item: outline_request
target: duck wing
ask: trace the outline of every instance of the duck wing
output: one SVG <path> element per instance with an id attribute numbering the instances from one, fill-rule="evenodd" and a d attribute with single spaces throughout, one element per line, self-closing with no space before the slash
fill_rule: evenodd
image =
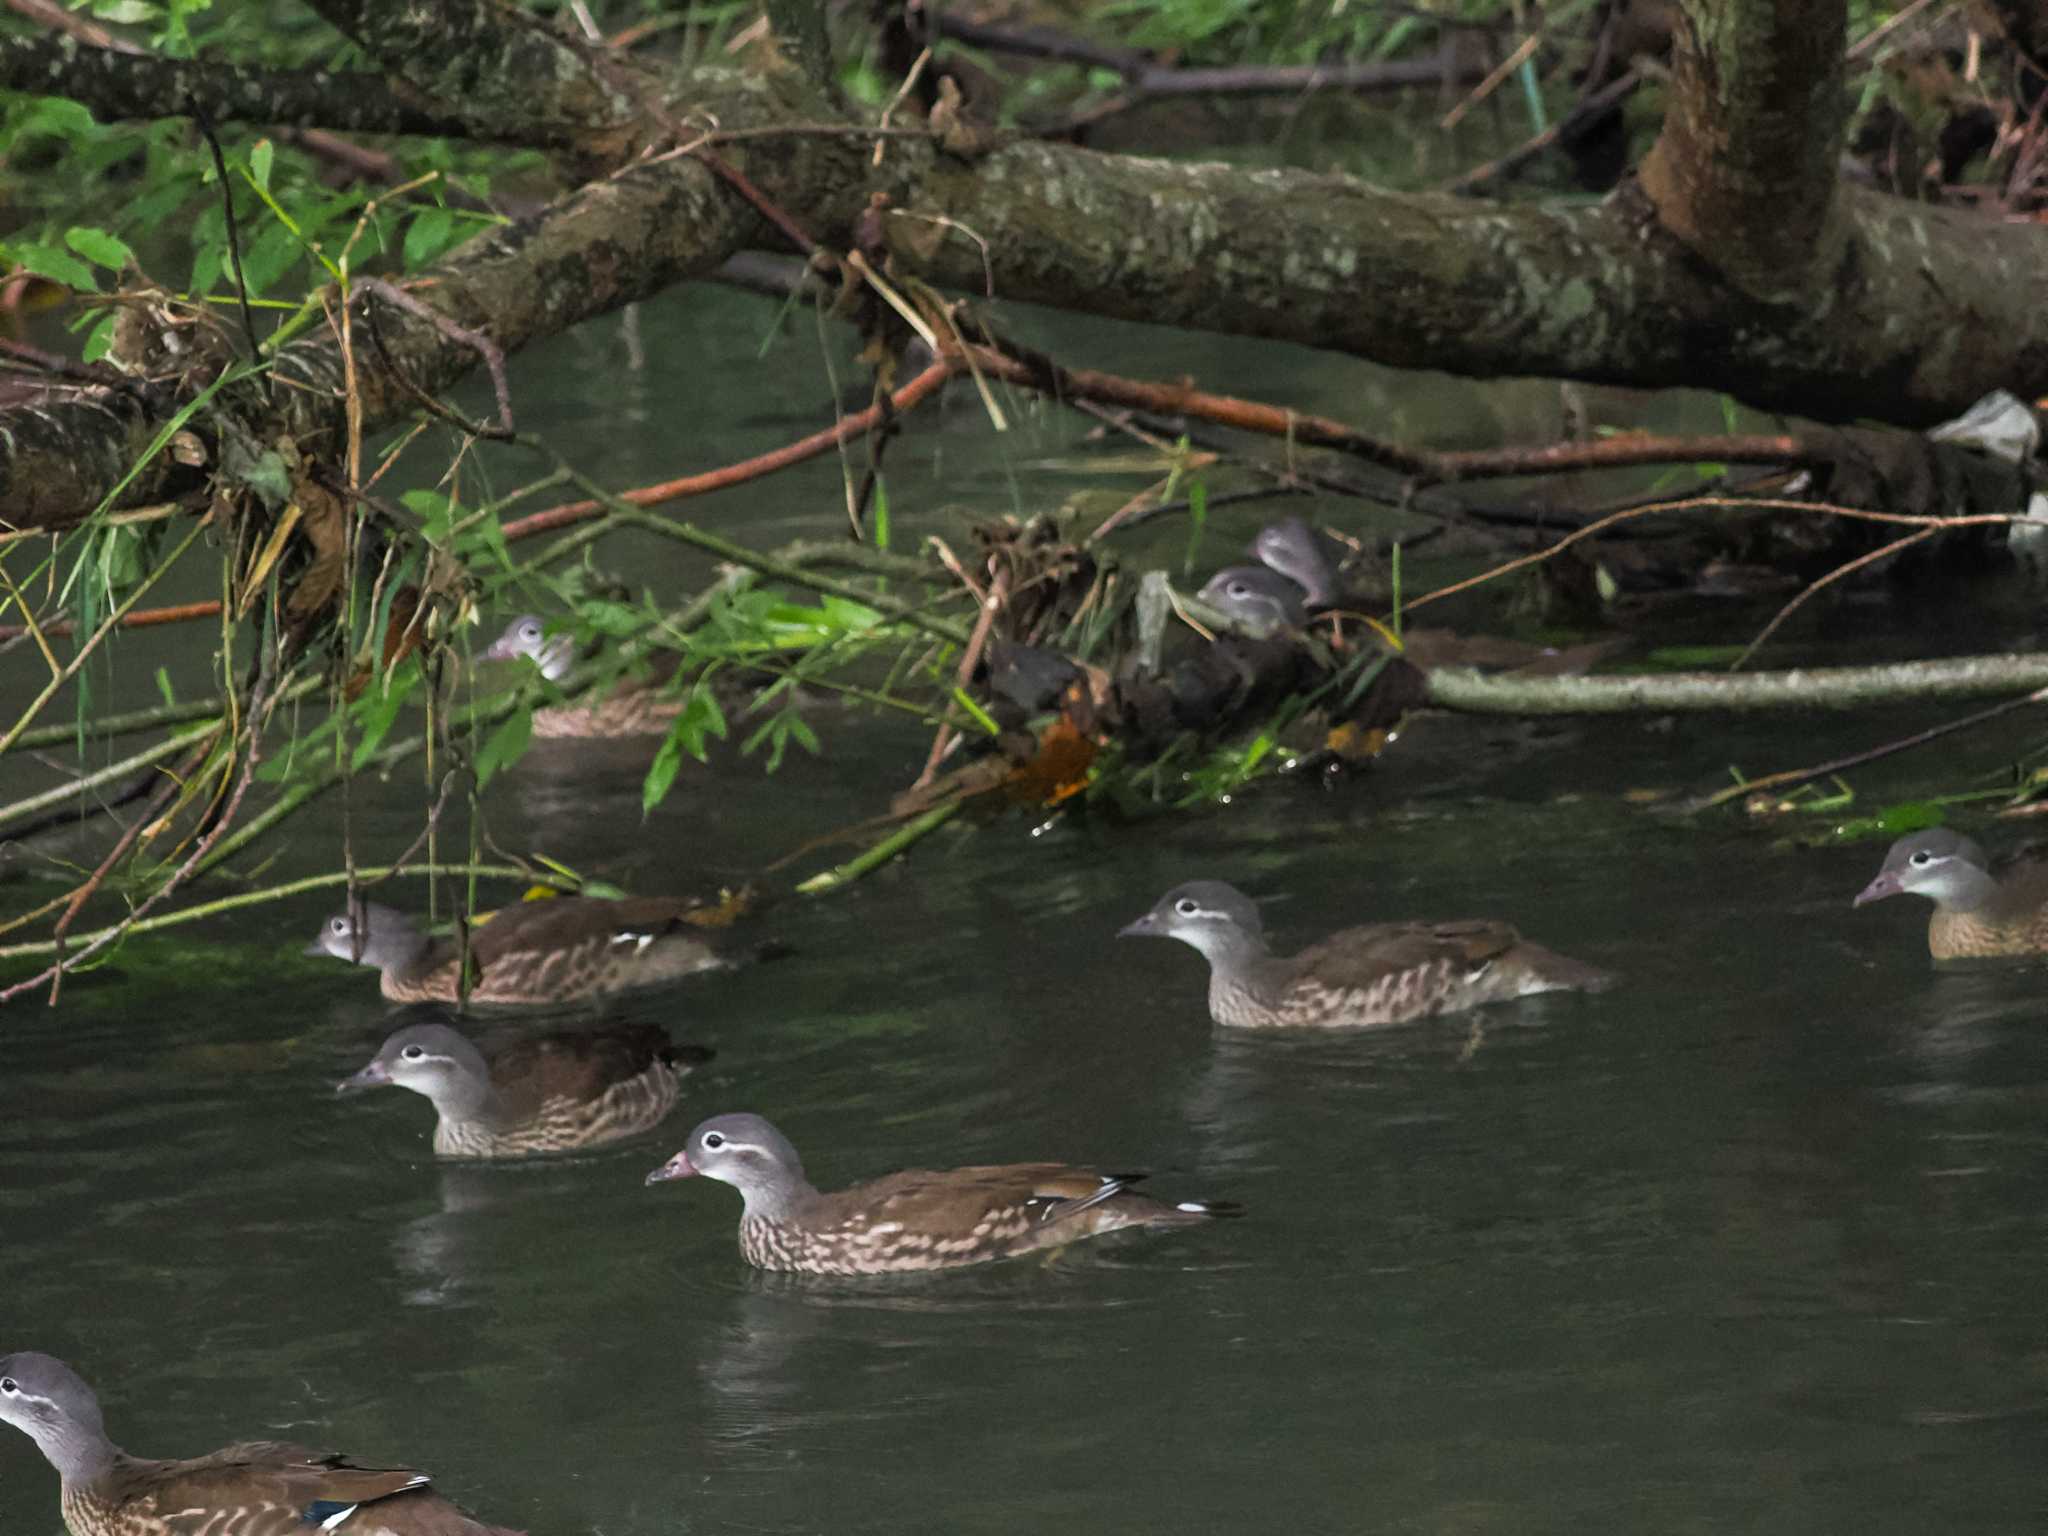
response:
<path id="1" fill-rule="evenodd" d="M 1311 980 L 1332 991 L 1366 990 L 1394 975 L 1441 966 L 1468 972 L 1479 970 L 1514 949 L 1522 940 L 1514 926 L 1494 920 L 1475 919 L 1367 925 L 1343 930 L 1281 962 L 1288 984 Z"/>
<path id="2" fill-rule="evenodd" d="M 321 1529 L 346 1533 L 355 1510 L 378 1504 L 376 1527 L 399 1536 L 498 1536 L 429 1488 L 429 1475 L 412 1468 L 365 1466 L 338 1455 L 287 1442 L 238 1442 L 206 1456 L 180 1461 L 128 1461 L 114 1471 L 103 1491 L 123 1509 L 148 1510 L 147 1528 L 178 1536 L 298 1536 Z"/>
<path id="3" fill-rule="evenodd" d="M 567 1031 L 514 1041 L 489 1053 L 488 1062 L 493 1086 L 503 1111 L 510 1116 L 534 1115 L 550 1098 L 592 1102 L 616 1085 L 642 1075 L 660 1063 L 677 1068 L 685 1055 L 672 1046 L 665 1030 L 654 1024 L 629 1024 L 588 1031 Z M 688 1057 L 701 1060 L 706 1053 L 691 1051 Z"/>

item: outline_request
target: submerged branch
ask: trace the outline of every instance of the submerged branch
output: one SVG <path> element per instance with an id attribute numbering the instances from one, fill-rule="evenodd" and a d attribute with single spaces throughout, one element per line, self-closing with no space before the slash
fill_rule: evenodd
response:
<path id="1" fill-rule="evenodd" d="M 1805 668 L 1750 674 L 1683 672 L 1649 675 L 1539 677 L 1483 674 L 1467 668 L 1442 668 L 1425 674 L 1430 704 L 1468 713 L 1539 715 L 1787 709 L 1838 709 L 1927 699 L 1979 697 L 2048 688 L 2048 652 L 1983 655 L 1858 667 Z"/>
<path id="2" fill-rule="evenodd" d="M 963 807 L 964 800 L 956 798 L 944 802 L 923 813 L 852 860 L 800 882 L 795 888 L 798 893 L 809 896 L 828 894 L 857 880 L 898 855 L 950 820 Z"/>

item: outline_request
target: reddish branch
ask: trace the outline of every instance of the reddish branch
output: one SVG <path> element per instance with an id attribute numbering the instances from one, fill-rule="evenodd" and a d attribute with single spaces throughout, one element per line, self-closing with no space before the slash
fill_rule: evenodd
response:
<path id="1" fill-rule="evenodd" d="M 957 370 L 957 364 L 943 361 L 930 366 L 890 396 L 886 409 L 881 403 L 839 420 L 834 426 L 773 451 L 711 471 L 621 493 L 620 499 L 636 506 L 647 507 L 696 496 L 739 484 L 821 455 L 884 423 L 885 412 L 904 413 L 937 391 Z M 607 510 L 602 502 L 587 500 L 546 509 L 506 524 L 502 532 L 508 541 L 532 536 L 592 519 Z"/>

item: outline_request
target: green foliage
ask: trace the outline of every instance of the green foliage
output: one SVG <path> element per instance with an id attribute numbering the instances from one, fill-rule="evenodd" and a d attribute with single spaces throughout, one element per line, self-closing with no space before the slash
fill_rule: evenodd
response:
<path id="1" fill-rule="evenodd" d="M 516 708 L 494 729 L 477 755 L 475 769 L 479 789 L 485 788 L 497 771 L 514 763 L 525 753 L 532 739 L 533 706 L 526 704 Z"/>
<path id="2" fill-rule="evenodd" d="M 355 186 L 336 192 L 321 179 L 329 167 L 304 151 L 231 124 L 217 130 L 230 176 L 224 190 L 204 139 L 178 119 L 101 125 L 79 104 L 57 98 L 16 97 L 0 102 L 0 139 L 10 150 L 0 168 L 0 192 L 16 218 L 14 232 L 0 244 L 0 267 L 17 266 L 87 295 L 128 284 L 138 271 L 156 286 L 216 304 L 232 303 L 238 276 L 250 300 L 272 310 L 294 311 L 314 288 L 339 280 L 342 271 L 402 273 L 424 268 L 476 233 L 501 221 L 486 202 L 494 178 L 541 163 L 537 155 L 442 142 L 401 143 L 395 151 L 403 180 L 423 182 L 395 198 L 386 187 Z M 241 62 L 303 68 L 336 51 L 332 35 L 316 27 L 280 39 L 244 37 L 238 20 L 234 56 Z M 209 13 L 205 4 L 121 2 L 137 12 L 131 23 L 158 26 L 157 47 L 174 56 L 190 51 L 192 18 Z M 86 355 L 103 356 L 110 332 L 98 311 L 86 310 L 76 324 L 94 328 Z M 240 249 L 239 270 L 230 246 L 224 197 L 234 198 Z M 67 222 L 82 204 L 101 211 L 93 226 Z"/>
<path id="3" fill-rule="evenodd" d="M 656 754 L 643 783 L 643 816 L 664 799 L 675 779 L 685 753 L 702 762 L 708 761 L 707 740 L 712 735 L 724 740 L 728 733 L 727 721 L 707 682 L 700 679 L 691 689 L 684 708 L 673 723 Z"/>

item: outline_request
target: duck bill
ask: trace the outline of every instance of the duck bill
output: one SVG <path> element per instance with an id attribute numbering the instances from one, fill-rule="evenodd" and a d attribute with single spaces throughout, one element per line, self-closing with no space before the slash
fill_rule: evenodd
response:
<path id="1" fill-rule="evenodd" d="M 1155 914 L 1149 913 L 1144 916 L 1126 925 L 1118 931 L 1118 937 L 1145 936 L 1156 936 L 1161 932 Z"/>
<path id="2" fill-rule="evenodd" d="M 336 1092 L 340 1094 L 391 1085 L 393 1081 L 387 1068 L 382 1062 L 375 1060 L 356 1073 L 336 1083 Z"/>
<path id="3" fill-rule="evenodd" d="M 1885 871 L 1873 879 L 1853 900 L 1852 909 L 1888 897 L 1904 893 L 1899 877 L 1895 872 Z"/>
<path id="4" fill-rule="evenodd" d="M 330 955 L 322 940 L 317 939 L 305 947 L 300 953 L 306 957 L 324 957 Z"/>
<path id="5" fill-rule="evenodd" d="M 645 1183 L 651 1184 L 689 1177 L 697 1174 L 698 1170 L 690 1163 L 685 1153 L 679 1152 L 669 1160 L 646 1176 Z"/>
<path id="6" fill-rule="evenodd" d="M 480 659 L 488 661 L 502 661 L 513 660 L 523 654 L 514 639 L 509 636 L 501 636 L 483 651 Z"/>

